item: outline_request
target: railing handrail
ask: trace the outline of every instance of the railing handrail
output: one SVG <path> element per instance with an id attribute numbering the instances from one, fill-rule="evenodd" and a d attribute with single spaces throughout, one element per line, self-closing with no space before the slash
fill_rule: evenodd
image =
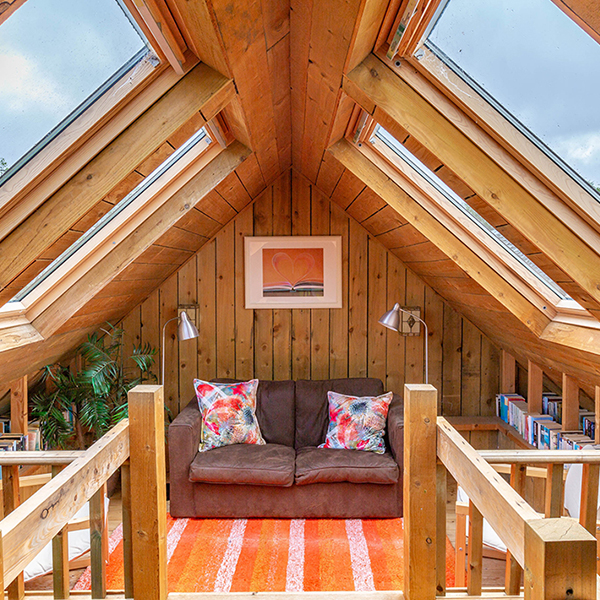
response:
<path id="1" fill-rule="evenodd" d="M 499 464 L 503 463 L 518 464 L 600 464 L 600 450 L 591 449 L 571 450 L 542 450 L 538 449 L 524 450 L 478 450 L 479 455 L 489 464 Z"/>
<path id="2" fill-rule="evenodd" d="M 71 451 L 26 451 L 4 452 L 0 453 L 0 466 L 41 466 L 64 465 L 70 464 L 82 456 L 85 451 Z"/>
<path id="3" fill-rule="evenodd" d="M 108 479 L 129 457 L 129 421 L 125 419 L 119 423 L 86 451 L 70 462 L 67 467 L 31 497 L 0 521 L 0 532 L 2 540 L 2 552 L 4 579 L 4 585 L 9 584 L 42 549 L 92 497 L 104 484 Z"/>
<path id="4" fill-rule="evenodd" d="M 540 516 L 481 456 L 445 418 L 437 417 L 438 439 L 437 455 L 446 468 L 456 480 L 490 525 L 497 533 L 519 564 L 524 565 L 525 525 L 528 521 L 536 521 Z"/>

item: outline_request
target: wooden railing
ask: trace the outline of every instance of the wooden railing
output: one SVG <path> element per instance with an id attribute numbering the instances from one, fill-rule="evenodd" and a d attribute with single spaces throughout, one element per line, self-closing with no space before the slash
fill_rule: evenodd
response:
<path id="1" fill-rule="evenodd" d="M 405 385 L 404 509 L 405 529 L 405 596 L 410 600 L 433 598 L 446 594 L 446 480 L 448 471 L 469 497 L 469 560 L 465 596 L 480 596 L 484 590 L 482 586 L 482 531 L 484 517 L 508 548 L 507 585 L 502 595 L 515 596 L 521 594 L 521 575 L 524 568 L 524 598 L 596 598 L 596 543 L 595 539 L 599 451 L 476 451 L 445 418 L 437 417 L 437 390 L 429 385 Z M 562 475 L 564 463 L 584 462 L 581 522 L 562 516 Z M 528 464 L 548 465 L 546 515 L 538 513 L 519 494 Z M 507 463 L 511 465 L 511 486 L 489 463 Z"/>
<path id="2" fill-rule="evenodd" d="M 0 523 L 0 575 L 3 589 L 7 589 L 9 599 L 24 598 L 22 571 L 26 566 L 52 539 L 54 570 L 54 598 L 69 598 L 68 547 L 68 523 L 86 502 L 90 502 L 91 598 L 107 598 L 106 579 L 106 566 L 108 558 L 107 516 L 105 512 L 106 481 L 121 467 L 125 597 L 152 600 L 164 600 L 166 596 L 166 501 L 163 388 L 159 386 L 138 386 L 129 392 L 129 419 L 122 421 L 85 452 L 16 452 L 1 455 L 5 517 Z M 52 465 L 53 479 L 19 506 L 19 465 Z"/>

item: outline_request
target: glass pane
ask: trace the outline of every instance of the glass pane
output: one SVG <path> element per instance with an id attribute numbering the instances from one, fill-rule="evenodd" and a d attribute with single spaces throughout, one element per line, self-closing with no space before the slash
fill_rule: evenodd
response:
<path id="1" fill-rule="evenodd" d="M 134 57 L 146 50 L 145 43 L 115 0 L 29 0 L 0 26 L 0 162 L 0 175 L 62 121 L 107 80 Z"/>
<path id="2" fill-rule="evenodd" d="M 475 224 L 508 252 L 538 280 L 561 299 L 570 299 L 569 295 L 563 290 L 522 252 L 487 221 L 472 207 L 462 198 L 458 195 L 431 170 L 425 165 L 401 143 L 382 127 L 378 125 L 373 134 L 388 146 L 398 157 L 406 162 L 433 186 L 450 202 L 471 220 Z"/>
<path id="3" fill-rule="evenodd" d="M 437 48 L 462 70 L 539 138 L 589 184 L 600 187 L 600 113 L 597 109 L 600 95 L 600 46 L 566 15 L 549 0 L 450 0 L 427 41 L 435 53 Z"/>

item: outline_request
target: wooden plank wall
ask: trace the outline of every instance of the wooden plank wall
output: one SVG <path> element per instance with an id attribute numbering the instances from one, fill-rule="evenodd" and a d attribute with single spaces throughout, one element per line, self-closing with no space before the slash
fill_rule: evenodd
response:
<path id="1" fill-rule="evenodd" d="M 301 175 L 289 170 L 264 191 L 257 199 L 224 227 L 189 261 L 122 321 L 130 344 L 148 341 L 157 348 L 163 324 L 176 314 L 178 304 L 200 304 L 199 340 L 176 342 L 176 326 L 171 323 L 167 338 L 165 401 L 175 416 L 193 396 L 193 377 L 211 379 L 215 377 L 285 379 L 371 376 L 381 378 L 388 389 L 401 392 L 405 382 L 421 382 L 423 375 L 423 337 L 403 337 L 377 324 L 378 318 L 396 302 L 409 306 L 420 306 L 429 327 L 430 382 L 440 390 L 440 409 L 444 414 L 489 415 L 494 414 L 499 378 L 499 350 L 469 322 L 461 317 L 363 227 Z M 343 309 L 248 310 L 244 308 L 243 238 L 250 235 L 329 235 L 343 236 Z"/>

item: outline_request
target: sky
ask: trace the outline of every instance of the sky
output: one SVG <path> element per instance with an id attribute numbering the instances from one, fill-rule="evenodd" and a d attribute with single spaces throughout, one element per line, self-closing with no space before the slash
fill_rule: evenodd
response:
<path id="1" fill-rule="evenodd" d="M 459 66 L 587 181 L 600 185 L 600 46 L 549 0 L 451 0 L 429 38 Z"/>
<path id="2" fill-rule="evenodd" d="M 8 166 L 14 163 L 141 49 L 144 44 L 115 0 L 29 0 L 0 26 L 0 158 L 4 158 Z"/>

